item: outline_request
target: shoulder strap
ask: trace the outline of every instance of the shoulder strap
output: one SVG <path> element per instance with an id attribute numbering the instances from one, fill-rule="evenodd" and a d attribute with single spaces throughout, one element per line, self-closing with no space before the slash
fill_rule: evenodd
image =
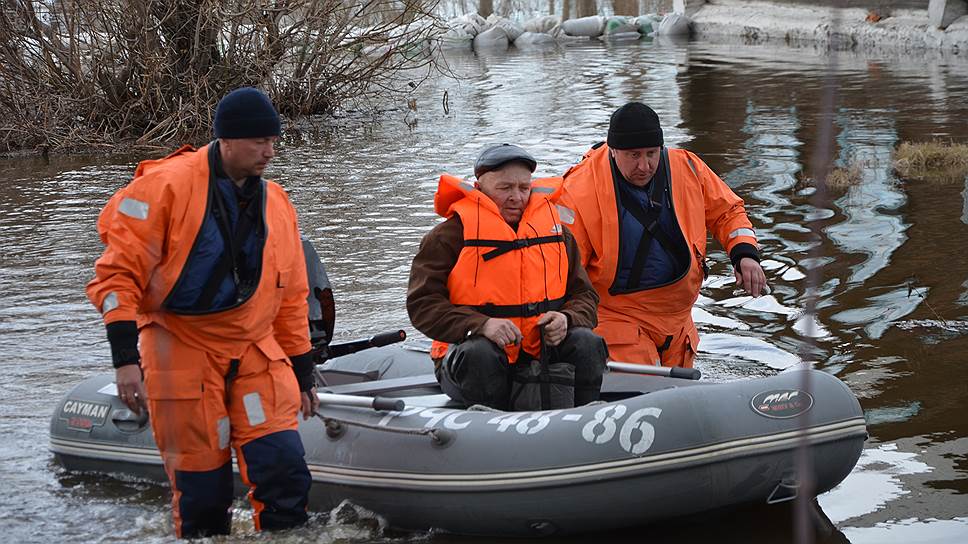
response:
<path id="1" fill-rule="evenodd" d="M 640 283 L 646 260 L 653 239 L 657 240 L 665 250 L 676 263 L 677 267 L 681 266 L 674 250 L 674 244 L 669 238 L 659 227 L 660 216 L 663 202 L 652 202 L 652 206 L 648 209 L 643 209 L 640 203 L 625 191 L 617 188 L 622 205 L 642 226 L 644 230 L 635 254 L 627 286 L 629 288 L 636 288 Z M 651 183 L 659 183 L 654 189 L 664 196 L 668 186 L 669 168 L 667 150 L 663 148 L 660 159 L 663 175 L 656 176 Z"/>

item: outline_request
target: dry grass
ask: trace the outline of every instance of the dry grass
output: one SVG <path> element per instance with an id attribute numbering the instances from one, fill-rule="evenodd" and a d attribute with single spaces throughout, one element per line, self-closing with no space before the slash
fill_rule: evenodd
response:
<path id="1" fill-rule="evenodd" d="M 893 166 L 899 177 L 908 180 L 930 181 L 942 183 L 963 182 L 968 174 L 968 144 L 959 144 L 948 142 L 934 141 L 920 143 L 902 142 L 895 152 Z"/>
<path id="2" fill-rule="evenodd" d="M 853 162 L 849 166 L 845 167 L 838 166 L 831 168 L 826 177 L 826 188 L 830 190 L 841 191 L 858 184 L 862 181 L 862 164 L 858 162 Z M 817 185 L 812 177 L 806 176 L 799 180 L 798 186 L 804 187 Z"/>
<path id="3" fill-rule="evenodd" d="M 852 163 L 847 167 L 834 167 L 828 174 L 826 181 L 828 187 L 832 189 L 844 189 L 859 184 L 862 180 L 862 173 L 861 166 L 857 163 Z"/>

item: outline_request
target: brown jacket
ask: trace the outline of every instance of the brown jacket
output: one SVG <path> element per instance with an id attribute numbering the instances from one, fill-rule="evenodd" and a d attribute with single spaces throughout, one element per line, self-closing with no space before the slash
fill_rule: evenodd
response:
<path id="1" fill-rule="evenodd" d="M 447 285 L 448 277 L 463 247 L 463 228 L 459 215 L 454 215 L 431 230 L 423 239 L 417 254 L 412 263 L 407 296 L 407 308 L 411 321 L 415 328 L 430 338 L 449 343 L 457 343 L 471 335 L 478 334 L 488 317 L 469 307 L 453 305 L 450 301 Z M 566 287 L 566 301 L 561 311 L 568 319 L 569 328 L 576 327 L 596 328 L 597 324 L 597 306 L 599 299 L 582 265 L 578 246 L 571 232 L 565 227 L 564 235 L 569 265 Z"/>

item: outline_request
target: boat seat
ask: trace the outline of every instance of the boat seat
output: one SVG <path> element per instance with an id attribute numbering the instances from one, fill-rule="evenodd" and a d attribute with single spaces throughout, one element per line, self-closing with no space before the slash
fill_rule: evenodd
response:
<path id="1" fill-rule="evenodd" d="M 433 374 L 422 375 L 373 381 L 330 386 L 319 389 L 319 392 L 339 394 L 371 396 L 410 389 L 416 389 L 432 387 L 438 387 L 438 382 Z"/>

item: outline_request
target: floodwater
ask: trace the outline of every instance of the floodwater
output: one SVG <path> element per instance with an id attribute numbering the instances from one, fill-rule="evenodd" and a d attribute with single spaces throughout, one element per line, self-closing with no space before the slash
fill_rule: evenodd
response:
<path id="1" fill-rule="evenodd" d="M 462 79 L 436 78 L 418 90 L 415 110 L 396 103 L 376 114 L 346 113 L 305 128 L 301 145 L 287 140 L 269 171 L 289 189 L 304 231 L 321 253 L 337 291 L 339 336 L 346 339 L 410 325 L 403 304 L 409 264 L 422 235 L 436 223 L 431 200 L 440 172 L 469 176 L 476 152 L 487 143 L 515 141 L 540 159 L 538 175 L 560 174 L 605 133 L 609 113 L 627 100 L 641 100 L 656 108 L 665 126 L 667 143 L 696 151 L 744 200 L 761 242 L 772 295 L 754 301 L 734 294 L 729 263 L 722 251 L 711 252 L 712 272 L 695 312 L 702 336 L 699 365 L 713 381 L 767 375 L 805 359 L 845 381 L 859 397 L 869 421 L 870 438 L 855 470 L 840 487 L 820 497 L 815 516 L 827 522 L 816 538 L 825 542 L 965 542 L 968 537 L 968 364 L 968 250 L 968 182 L 929 183 L 898 180 L 891 168 L 891 150 L 903 140 L 968 140 L 968 59 L 930 54 L 837 53 L 832 73 L 830 54 L 809 48 L 700 43 L 668 44 L 643 41 L 618 45 L 582 44 L 549 50 L 449 56 L 450 66 Z M 82 292 L 101 247 L 94 227 L 99 208 L 132 174 L 135 157 L 106 159 L 5 160 L 0 168 L 0 356 L 4 370 L 0 379 L 0 509 L 9 541 L 170 541 L 166 488 L 155 484 L 63 472 L 48 453 L 48 426 L 53 406 L 75 382 L 111 368 L 103 328 Z M 789 510 L 754 511 L 607 536 L 627 542 L 647 534 L 660 540 L 772 542 L 793 541 Z M 838 86 L 832 149 L 837 164 L 862 166 L 860 182 L 817 200 L 806 178 L 817 149 L 824 78 L 829 74 Z M 280 536 L 291 542 L 473 541 L 459 538 L 384 532 L 378 523 L 343 514 L 315 513 L 309 526 Z M 239 501 L 234 541 L 257 541 L 245 502 Z M 804 317 L 811 268 L 817 271 L 818 316 Z M 573 541 L 594 542 L 603 535 L 589 535 Z"/>

